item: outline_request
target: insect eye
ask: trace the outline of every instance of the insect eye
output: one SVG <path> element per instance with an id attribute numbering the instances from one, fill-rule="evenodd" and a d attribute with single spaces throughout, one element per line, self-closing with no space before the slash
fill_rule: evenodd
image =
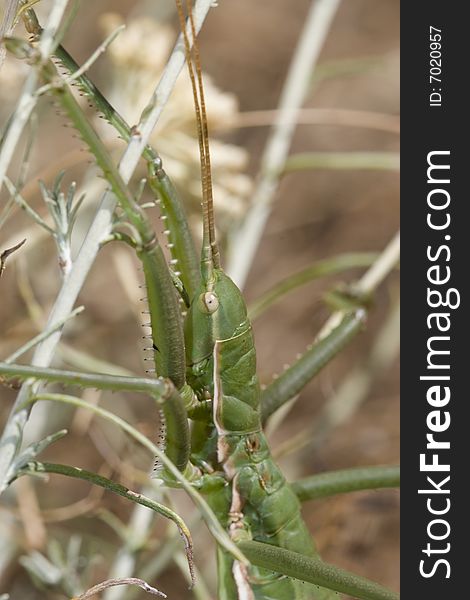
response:
<path id="1" fill-rule="evenodd" d="M 205 309 L 210 313 L 214 313 L 218 309 L 219 305 L 219 300 L 217 295 L 213 292 L 205 292 L 201 297 L 202 303 Z"/>

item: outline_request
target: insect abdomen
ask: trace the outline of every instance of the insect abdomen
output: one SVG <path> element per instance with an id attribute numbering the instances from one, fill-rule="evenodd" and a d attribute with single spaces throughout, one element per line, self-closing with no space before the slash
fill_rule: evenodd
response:
<path id="1" fill-rule="evenodd" d="M 300 504 L 296 496 L 271 456 L 264 434 L 259 431 L 248 434 L 227 434 L 219 437 L 220 448 L 225 450 L 224 471 L 231 481 L 232 495 L 229 530 L 234 539 L 243 539 L 248 534 L 251 539 L 312 557 L 317 553 L 308 530 L 302 518 Z M 316 587 L 252 565 L 248 570 L 246 577 L 256 600 L 316 600 L 322 598 L 324 590 L 318 591 Z"/>

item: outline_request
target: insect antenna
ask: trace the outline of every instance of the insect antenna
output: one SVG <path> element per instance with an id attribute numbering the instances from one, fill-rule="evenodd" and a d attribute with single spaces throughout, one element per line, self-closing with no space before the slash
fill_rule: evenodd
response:
<path id="1" fill-rule="evenodd" d="M 202 265 L 207 271 L 206 275 L 210 278 L 212 267 L 220 268 L 220 258 L 216 240 L 214 219 L 212 182 L 207 119 L 205 99 L 200 58 L 196 35 L 196 30 L 190 0 L 186 0 L 186 9 L 188 14 L 193 42 L 193 52 L 190 44 L 186 28 L 186 23 L 182 0 L 176 0 L 177 9 L 184 42 L 185 51 L 195 107 L 201 167 L 203 219 L 203 236 Z"/>

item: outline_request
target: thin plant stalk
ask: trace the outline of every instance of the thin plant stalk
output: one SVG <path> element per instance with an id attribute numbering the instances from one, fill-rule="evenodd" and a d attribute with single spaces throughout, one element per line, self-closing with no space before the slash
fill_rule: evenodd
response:
<path id="1" fill-rule="evenodd" d="M 150 585 L 142 579 L 131 577 L 127 578 L 120 578 L 110 579 L 95 585 L 82 594 L 71 599 L 74 600 L 86 600 L 100 593 L 116 586 L 126 586 L 131 585 L 139 587 L 142 590 L 150 594 L 165 598 L 167 598 L 167 595 Z"/>
<path id="2" fill-rule="evenodd" d="M 341 0 L 313 0 L 286 79 L 279 104 L 279 112 L 264 151 L 261 162 L 261 172 L 255 192 L 252 199 L 251 207 L 240 229 L 231 236 L 228 251 L 227 272 L 239 287 L 243 289 L 271 209 L 279 178 L 279 174 L 286 160 L 297 120 L 296 110 L 301 107 L 309 90 L 309 81 Z"/>

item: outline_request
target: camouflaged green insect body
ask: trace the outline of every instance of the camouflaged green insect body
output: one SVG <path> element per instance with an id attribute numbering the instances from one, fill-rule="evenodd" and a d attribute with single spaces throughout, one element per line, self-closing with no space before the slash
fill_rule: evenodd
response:
<path id="1" fill-rule="evenodd" d="M 209 278 L 203 280 L 201 287 L 188 312 L 185 322 L 185 335 L 188 382 L 201 400 L 212 397 L 212 416 L 215 433 L 217 463 L 211 467 L 222 470 L 230 489 L 226 525 L 234 540 L 250 538 L 311 556 L 315 553 L 310 534 L 301 517 L 299 502 L 272 458 L 264 435 L 261 430 L 260 407 L 260 390 L 256 369 L 256 356 L 252 329 L 241 292 L 222 270 L 214 268 Z M 312 586 L 252 566 L 247 570 L 223 553 L 219 551 L 220 598 L 238 598 L 275 599 L 292 598 L 296 600 L 312 598 Z M 227 591 L 237 589 L 237 596 Z"/>
<path id="2" fill-rule="evenodd" d="M 221 268 L 215 233 L 212 199 L 209 144 L 201 70 L 196 42 L 194 46 L 195 76 L 181 1 L 176 0 L 196 110 L 201 161 L 203 196 L 203 240 L 201 258 L 201 283 L 185 318 L 186 378 L 201 403 L 212 400 L 212 424 L 208 418 L 205 429 L 196 430 L 196 434 L 208 434 L 208 441 L 201 446 L 211 453 L 200 464 L 201 470 L 222 471 L 230 494 L 225 506 L 224 524 L 234 540 L 253 539 L 311 556 L 315 551 L 310 535 L 300 515 L 300 504 L 273 460 L 261 427 L 260 402 L 260 388 L 256 371 L 256 356 L 252 329 L 241 292 Z M 264 569 L 248 567 L 218 552 L 219 582 L 219 597 L 229 600 L 281 600 L 289 598 L 295 600 L 307 600 L 313 597 L 311 587 Z M 195 30 L 189 1 L 188 14 L 194 40 Z"/>

